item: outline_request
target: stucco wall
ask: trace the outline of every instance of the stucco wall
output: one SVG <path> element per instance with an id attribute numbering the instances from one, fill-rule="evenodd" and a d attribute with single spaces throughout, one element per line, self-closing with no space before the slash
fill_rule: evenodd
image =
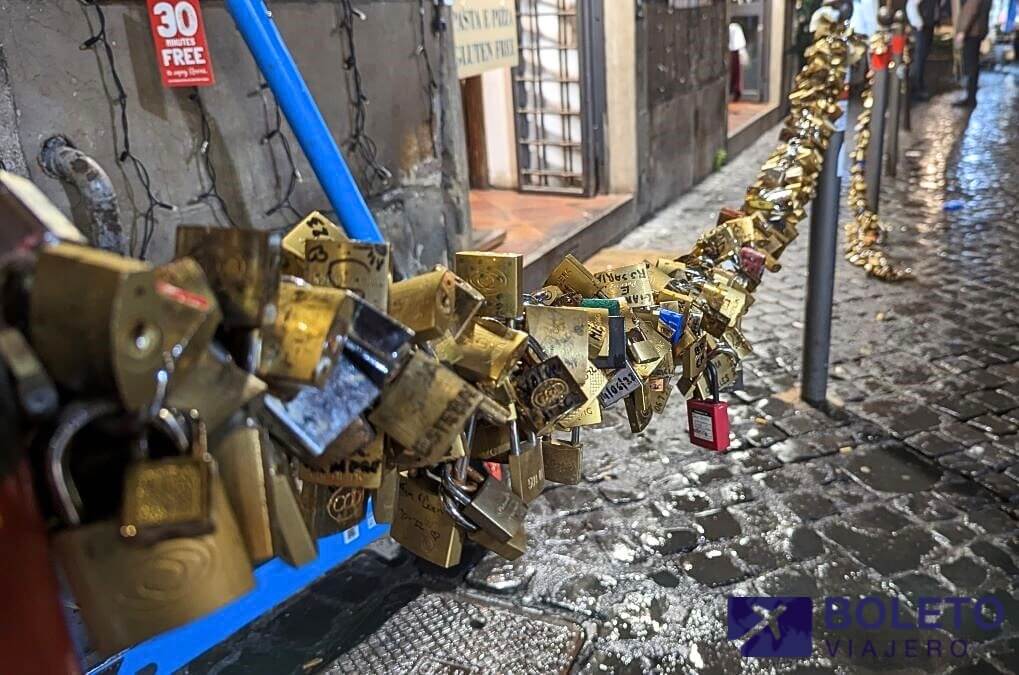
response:
<path id="1" fill-rule="evenodd" d="M 367 134 L 377 142 L 379 159 L 394 175 L 389 185 L 371 185 L 362 177 L 363 163 L 348 154 L 348 160 L 394 248 L 397 264 L 409 273 L 446 259 L 447 252 L 464 244 L 469 220 L 463 179 L 465 165 L 459 95 L 455 82 L 451 32 L 432 33 L 432 0 L 356 1 L 367 19 L 355 21 L 355 44 L 367 98 Z M 113 177 L 126 223 L 137 222 L 148 201 L 131 168 L 116 161 L 114 141 L 120 134 L 110 73 L 100 48 L 79 49 L 97 24 L 95 9 L 73 0 L 0 0 L 0 157 L 10 169 L 28 174 L 61 209 L 80 219 L 77 196 L 41 172 L 35 160 L 43 140 L 53 134 L 66 134 L 78 147 L 96 157 Z M 175 207 L 172 212 L 160 210 L 148 258 L 159 262 L 171 257 L 176 224 L 226 222 L 218 206 L 193 200 L 209 186 L 200 153 L 200 117 L 190 89 L 168 90 L 160 84 L 144 1 L 112 0 L 102 3 L 119 73 L 127 92 L 132 149 L 147 165 L 157 197 Z M 217 83 L 200 91 L 212 126 L 211 150 L 220 191 L 235 221 L 242 227 L 281 228 L 295 221 L 293 213 L 264 214 L 278 199 L 289 172 L 280 144 L 260 142 L 275 117 L 270 94 L 258 92 L 260 75 L 222 2 L 206 0 L 202 5 Z M 346 83 L 338 1 L 273 1 L 272 14 L 338 142 L 342 143 L 350 134 L 352 115 Z M 289 137 L 302 180 L 292 200 L 299 213 L 330 206 L 293 136 Z M 424 40 L 439 88 L 430 90 L 425 59 L 418 49 Z M 420 7 L 425 10 L 424 37 L 420 25 Z"/>

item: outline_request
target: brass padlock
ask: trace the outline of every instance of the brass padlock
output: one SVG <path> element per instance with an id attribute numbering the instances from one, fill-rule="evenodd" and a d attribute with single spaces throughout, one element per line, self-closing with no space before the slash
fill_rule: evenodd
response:
<path id="1" fill-rule="evenodd" d="M 302 515 L 313 537 L 319 538 L 348 530 L 359 523 L 365 515 L 366 490 L 359 488 L 337 488 L 314 483 L 303 482 L 300 493 L 300 503 Z"/>
<path id="2" fill-rule="evenodd" d="M 0 250 L 7 252 L 30 250 L 42 244 L 49 244 L 59 240 L 85 245 L 89 241 L 75 226 L 42 192 L 30 179 L 0 169 L 0 237 Z M 102 248 L 108 248 L 99 240 L 98 245 Z"/>
<path id="3" fill-rule="evenodd" d="M 226 352 L 213 342 L 198 359 L 194 367 L 177 376 L 170 378 L 165 405 L 172 409 L 197 409 L 209 433 L 213 433 L 239 409 L 265 392 L 266 384 L 261 380 L 236 366 Z"/>
<path id="4" fill-rule="evenodd" d="M 215 292 L 222 311 L 224 325 L 237 328 L 257 328 L 275 321 L 277 293 L 280 279 L 281 255 L 281 239 L 280 234 L 261 230 L 182 225 L 176 229 L 176 257 L 191 256 L 204 269 L 208 282 Z"/>
<path id="5" fill-rule="evenodd" d="M 543 467 L 545 479 L 551 482 L 568 485 L 578 485 L 581 481 L 583 462 L 583 446 L 580 440 L 580 426 L 571 428 L 571 437 L 569 442 L 557 440 L 552 435 L 542 441 L 542 449 Z"/>
<path id="6" fill-rule="evenodd" d="M 386 243 L 310 239 L 306 243 L 303 277 L 312 284 L 348 290 L 383 312 L 388 311 L 390 278 L 390 245 Z"/>
<path id="7" fill-rule="evenodd" d="M 521 445 L 518 434 L 516 423 L 512 422 L 509 429 L 510 445 L 510 451 L 508 461 L 512 491 L 527 505 L 540 495 L 544 488 L 545 480 L 541 438 L 536 434 L 531 432 L 527 443 Z"/>
<path id="8" fill-rule="evenodd" d="M 396 283 L 391 286 L 389 296 L 389 313 L 398 321 L 412 330 L 418 339 L 426 341 L 441 337 L 453 324 L 457 290 L 456 275 L 440 265 L 437 269 Z"/>
<path id="9" fill-rule="evenodd" d="M 265 438 L 263 459 L 274 554 L 292 566 L 298 567 L 317 559 L 317 542 L 304 519 L 296 489 L 289 471 L 288 460 Z"/>
<path id="10" fill-rule="evenodd" d="M 508 542 L 502 542 L 481 528 L 468 533 L 468 538 L 472 541 L 495 553 L 506 560 L 512 561 L 521 557 L 527 551 L 528 535 L 522 526 Z"/>
<path id="11" fill-rule="evenodd" d="M 481 393 L 449 369 L 421 352 L 414 352 L 410 360 L 394 382 L 383 391 L 380 402 L 369 416 L 369 421 L 406 450 L 398 462 L 402 467 L 433 466 L 447 456 L 455 440 L 481 402 Z"/>
<path id="12" fill-rule="evenodd" d="M 671 394 L 672 390 L 671 384 L 672 380 L 672 376 L 658 376 L 649 379 L 648 384 L 650 391 L 651 405 L 652 409 L 655 414 L 662 414 L 664 411 Z"/>
<path id="13" fill-rule="evenodd" d="M 481 319 L 473 323 L 457 341 L 448 335 L 443 337 L 433 343 L 435 354 L 442 362 L 451 366 L 466 379 L 473 382 L 485 381 L 494 383 L 502 381 L 516 365 L 527 344 L 527 333 L 506 327 L 491 319 Z"/>
<path id="14" fill-rule="evenodd" d="M 148 409 L 156 399 L 159 386 L 156 374 L 165 367 L 163 346 L 162 305 L 155 289 L 155 272 L 146 263 L 88 247 L 66 242 L 40 250 L 32 280 L 29 311 L 30 342 L 50 376 L 59 384 L 74 392 L 116 393 L 126 409 L 132 412 Z"/>
<path id="15" fill-rule="evenodd" d="M 646 261 L 638 264 L 609 269 L 595 274 L 600 290 L 604 297 L 615 298 L 623 298 L 630 307 L 648 307 L 653 305 L 655 301 L 655 296 L 648 269 L 649 265 Z"/>
<path id="16" fill-rule="evenodd" d="M 340 242 L 348 240 L 345 232 L 318 211 L 313 211 L 288 231 L 282 238 L 282 273 L 287 275 L 300 276 L 306 271 L 305 262 L 305 256 L 308 242 Z"/>
<path id="17" fill-rule="evenodd" d="M 485 297 L 477 290 L 463 279 L 454 276 L 455 286 L 455 299 L 453 320 L 447 330 L 454 339 L 459 339 L 478 317 L 485 302 Z"/>
<path id="18" fill-rule="evenodd" d="M 564 307 L 548 307 L 537 305 L 529 305 L 526 309 L 526 322 L 527 330 L 534 339 L 538 341 L 549 356 L 559 356 L 577 384 L 582 386 L 586 379 L 589 351 L 589 315 L 584 309 Z"/>
<path id="19" fill-rule="evenodd" d="M 602 420 L 602 415 L 599 397 L 607 383 L 608 379 L 602 371 L 589 361 L 587 368 L 587 377 L 582 388 L 587 401 L 575 410 L 563 416 L 557 421 L 556 426 L 563 429 L 600 424 Z"/>
<path id="20" fill-rule="evenodd" d="M 127 468 L 124 478 L 120 533 L 125 539 L 143 545 L 170 538 L 199 536 L 210 533 L 215 528 L 211 518 L 211 489 L 216 466 L 208 450 L 206 429 L 194 409 L 189 412 L 183 424 L 180 418 L 168 409 L 162 408 L 153 420 L 153 424 L 163 429 L 166 435 L 174 440 L 183 455 L 151 459 L 147 457 L 131 462 Z"/>
<path id="21" fill-rule="evenodd" d="M 370 443 L 349 455 L 339 459 L 322 471 L 302 464 L 298 470 L 298 476 L 302 481 L 335 487 L 342 487 L 376 489 L 380 487 L 382 476 L 384 435 L 379 434 Z"/>
<path id="22" fill-rule="evenodd" d="M 57 532 L 51 540 L 54 554 L 65 575 L 91 637 L 93 647 L 102 656 L 106 656 L 207 614 L 250 590 L 254 585 L 251 564 L 233 514 L 218 475 L 213 477 L 211 495 L 211 512 L 216 531 L 204 536 L 167 539 L 148 546 L 131 545 L 120 537 L 118 520 L 111 519 L 69 527 Z M 47 448 L 48 475 L 64 525 L 80 524 L 80 517 L 71 495 L 73 484 L 66 470 L 68 464 L 67 449 L 76 434 L 108 412 L 108 407 L 71 404 L 65 408 L 55 433 Z"/>
<path id="23" fill-rule="evenodd" d="M 555 286 L 565 291 L 577 293 L 586 298 L 600 297 L 599 292 L 599 285 L 594 275 L 572 254 L 568 254 L 552 271 L 543 286 Z"/>
<path id="24" fill-rule="evenodd" d="M 648 426 L 654 414 L 650 387 L 649 383 L 645 382 L 624 398 L 624 403 L 630 428 L 633 433 L 640 433 Z"/>
<path id="25" fill-rule="evenodd" d="M 560 357 L 554 356 L 521 371 L 510 378 L 518 413 L 529 429 L 542 434 L 546 428 L 561 417 L 583 404 L 587 400 L 584 392 L 574 379 Z"/>
<path id="26" fill-rule="evenodd" d="M 400 477 L 399 470 L 394 466 L 384 466 L 379 487 L 372 494 L 372 511 L 374 519 L 377 523 L 392 523 L 394 517 L 399 489 Z"/>
<path id="27" fill-rule="evenodd" d="M 337 361 L 344 342 L 346 323 L 339 314 L 346 297 L 345 291 L 312 285 L 293 277 L 288 277 L 279 285 L 278 311 L 274 325 L 265 330 L 255 374 L 269 382 L 286 385 L 305 384 L 323 387 Z"/>
<path id="28" fill-rule="evenodd" d="M 527 505 L 501 481 L 469 468 L 464 473 L 475 485 L 471 493 L 466 492 L 463 485 L 458 485 L 454 477 L 451 465 L 447 464 L 444 468 L 442 482 L 443 490 L 447 492 L 459 506 L 461 512 L 470 522 L 483 530 L 500 542 L 508 542 L 522 527 L 527 511 Z M 466 468 L 466 459 L 456 463 Z"/>
<path id="29" fill-rule="evenodd" d="M 155 269 L 155 289 L 161 300 L 163 316 L 163 350 L 173 359 L 175 376 L 191 368 L 199 361 L 209 345 L 222 319 L 222 314 L 214 293 L 207 281 L 204 272 L 195 260 L 188 258 L 180 258 Z"/>
<path id="30" fill-rule="evenodd" d="M 516 319 L 522 312 L 522 302 L 523 258 L 522 254 L 468 251 L 456 253 L 454 269 L 457 275 L 466 281 L 484 296 L 485 302 L 480 312 L 486 316 L 505 319 Z"/>
<path id="31" fill-rule="evenodd" d="M 402 477 L 399 483 L 395 512 L 390 530 L 390 537 L 419 557 L 439 566 L 447 568 L 454 566 L 460 562 L 462 552 L 463 532 L 453 521 L 445 509 L 438 483 L 423 477 Z"/>
<path id="32" fill-rule="evenodd" d="M 274 551 L 264 459 L 265 447 L 268 440 L 265 432 L 255 425 L 254 420 L 245 419 L 242 423 L 228 430 L 213 444 L 212 454 L 218 464 L 227 496 L 232 506 L 250 558 L 257 563 L 273 557 Z"/>

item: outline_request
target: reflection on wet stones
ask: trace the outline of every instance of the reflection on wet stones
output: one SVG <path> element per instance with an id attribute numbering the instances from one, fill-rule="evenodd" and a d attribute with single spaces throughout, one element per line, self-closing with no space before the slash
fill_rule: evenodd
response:
<path id="1" fill-rule="evenodd" d="M 494 554 L 490 553 L 468 573 L 467 578 L 468 583 L 478 588 L 498 593 L 511 593 L 524 588 L 535 573 L 533 566 L 525 563 L 523 558 L 510 562 Z"/>
<path id="2" fill-rule="evenodd" d="M 684 571 L 690 576 L 699 582 L 710 587 L 719 587 L 735 583 L 748 576 L 748 572 L 735 563 L 735 556 L 730 553 L 716 550 L 704 552 L 696 552 L 685 557 L 681 564 Z"/>
<path id="3" fill-rule="evenodd" d="M 663 540 L 657 551 L 663 555 L 669 555 L 691 551 L 697 546 L 699 539 L 699 533 L 693 530 L 684 528 L 673 528 L 665 530 Z"/>
<path id="4" fill-rule="evenodd" d="M 882 492 L 911 493 L 929 489 L 940 479 L 942 472 L 918 459 L 903 446 L 884 447 L 880 446 L 854 451 L 850 456 L 847 468 L 856 479 L 871 488 Z"/>
<path id="5" fill-rule="evenodd" d="M 696 515 L 696 527 L 700 531 L 707 541 L 716 541 L 727 538 L 738 537 L 742 532 L 739 524 L 730 512 L 725 509 L 714 510 Z"/>
<path id="6" fill-rule="evenodd" d="M 551 511 L 560 515 L 569 515 L 601 508 L 601 504 L 597 493 L 594 489 L 584 486 L 561 486 L 546 491 L 542 496 Z"/>

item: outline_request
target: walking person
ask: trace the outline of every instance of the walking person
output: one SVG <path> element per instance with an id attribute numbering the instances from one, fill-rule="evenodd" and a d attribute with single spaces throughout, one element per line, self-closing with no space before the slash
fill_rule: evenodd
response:
<path id="1" fill-rule="evenodd" d="M 919 101 L 927 101 L 930 97 L 924 78 L 925 65 L 933 43 L 934 30 L 940 18 L 940 0 L 911 0 L 907 4 L 907 12 L 910 22 L 914 26 L 916 39 L 914 57 L 910 67 L 910 94 L 913 99 Z M 913 11 L 915 6 L 915 17 Z"/>
<path id="2" fill-rule="evenodd" d="M 977 103 L 976 94 L 979 74 L 980 46 L 989 31 L 989 16 L 993 0 L 966 0 L 959 14 L 955 37 L 955 45 L 962 48 L 963 66 L 963 71 L 966 78 L 967 97 L 952 104 L 957 107 L 974 108 Z"/>

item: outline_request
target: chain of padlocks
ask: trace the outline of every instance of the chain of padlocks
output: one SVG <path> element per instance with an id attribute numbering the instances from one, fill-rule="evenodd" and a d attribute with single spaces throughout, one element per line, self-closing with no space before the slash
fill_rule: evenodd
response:
<path id="1" fill-rule="evenodd" d="M 389 245 L 354 241 L 316 212 L 285 233 L 185 225 L 176 230 L 176 260 L 157 266 L 76 243 L 68 222 L 25 181 L 4 173 L 2 181 L 12 213 L 50 231 L 4 281 L 4 296 L 12 326 L 0 331 L 0 345 L 24 418 L 31 421 L 33 465 L 51 505 L 52 547 L 99 653 L 110 653 L 200 616 L 252 589 L 252 564 L 276 556 L 300 566 L 316 557 L 316 538 L 345 530 L 362 519 L 370 502 L 375 521 L 391 523 L 391 537 L 420 557 L 444 567 L 458 564 L 465 538 L 512 560 L 526 551 L 525 514 L 546 483 L 577 484 L 582 476 L 581 428 L 601 423 L 603 410 L 622 403 L 633 432 L 641 432 L 677 390 L 687 403 L 691 440 L 720 452 L 730 443 L 727 410 L 717 393 L 735 381 L 741 360 L 752 351 L 740 328 L 765 269 L 775 272 L 815 189 L 850 54 L 841 26 L 831 25 L 811 48 L 796 81 L 780 143 L 749 190 L 742 210 L 728 210 L 685 256 L 593 272 L 568 255 L 536 292 L 524 293 L 521 254 L 457 252 L 452 266 L 392 282 Z"/>
<path id="2" fill-rule="evenodd" d="M 861 267 L 872 277 L 887 281 L 911 280 L 914 276 L 910 268 L 897 266 L 880 246 L 886 235 L 887 227 L 879 218 L 877 213 L 870 210 L 867 203 L 865 173 L 867 152 L 870 140 L 870 123 L 874 105 L 873 88 L 875 75 L 871 70 L 868 74 L 867 85 L 862 95 L 863 108 L 858 116 L 855 128 L 856 142 L 851 155 L 852 163 L 848 194 L 848 201 L 854 217 L 844 225 L 846 238 L 845 257 L 851 264 Z M 877 31 L 870 38 L 868 47 L 871 55 L 881 58 L 889 49 L 889 37 L 886 31 Z M 908 61 L 904 61 L 902 68 L 908 68 Z"/>

